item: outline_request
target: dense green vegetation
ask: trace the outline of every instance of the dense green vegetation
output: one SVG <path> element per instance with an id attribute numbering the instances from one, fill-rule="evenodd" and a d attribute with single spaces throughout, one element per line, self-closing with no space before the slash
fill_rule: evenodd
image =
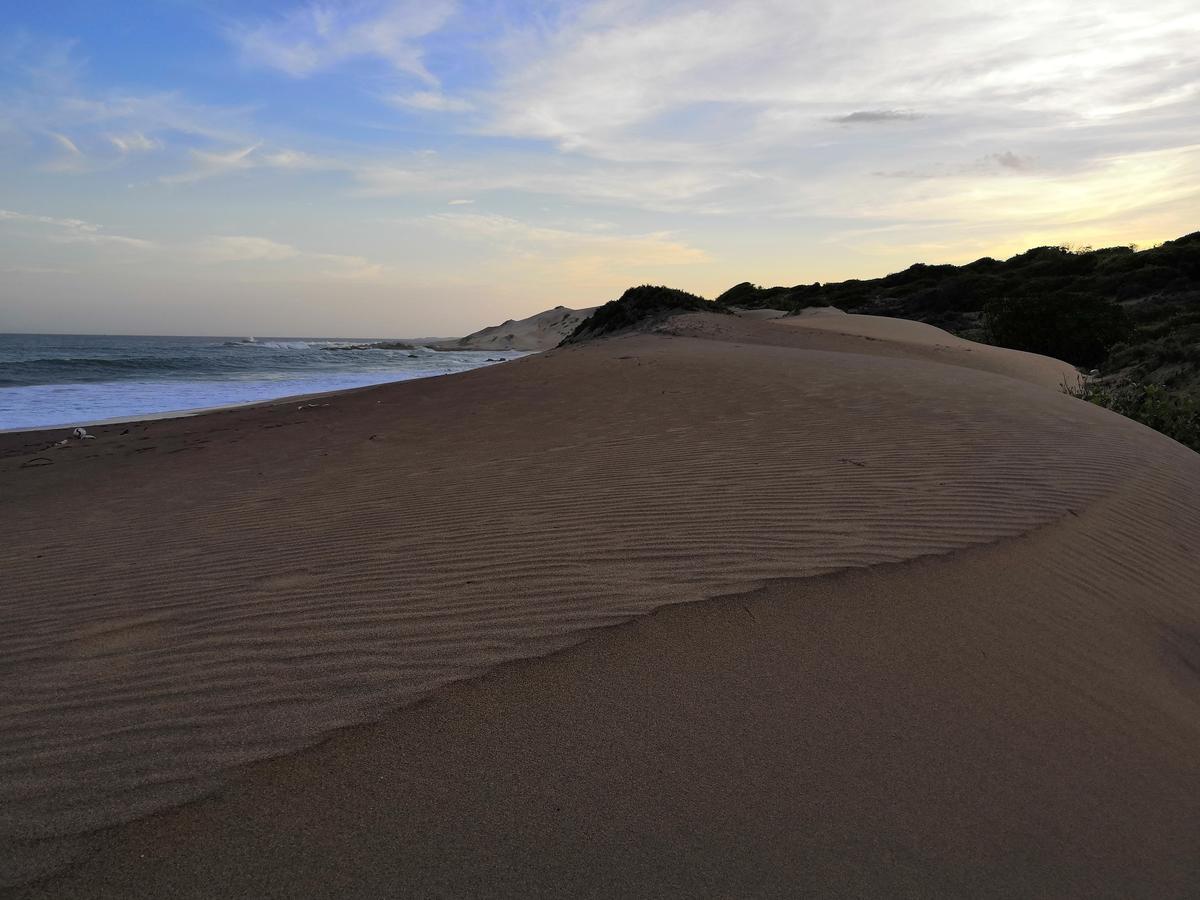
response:
<path id="1" fill-rule="evenodd" d="M 1199 452 L 1200 448 L 1200 396 L 1190 392 L 1172 391 L 1158 384 L 1147 384 L 1124 380 L 1118 380 L 1113 382 L 1089 381 L 1077 388 L 1069 391 L 1073 396 L 1098 404 L 1144 424 Z"/>
<path id="2" fill-rule="evenodd" d="M 927 322 L 968 338 L 1024 348 L 1008 341 L 1028 339 L 1037 329 L 1026 327 L 1040 321 L 1065 338 L 1064 323 L 1079 323 L 1092 336 L 1074 346 L 1066 342 L 1056 356 L 1080 365 L 1100 364 L 1103 371 L 1131 366 L 1148 367 L 1137 375 L 1148 380 L 1200 382 L 1194 355 L 1200 336 L 1200 231 L 1150 249 L 1038 247 L 1001 262 L 987 257 L 963 266 L 916 264 L 900 272 L 876 279 L 767 288 L 741 283 L 718 297 L 717 303 L 747 307 L 771 307 L 795 311 L 812 306 L 834 306 L 848 312 L 895 316 Z M 988 322 L 988 309 L 1029 317 L 1024 325 L 1013 319 Z M 1175 371 L 1185 359 L 1191 361 L 1191 372 Z M 1125 329 L 1113 309 L 1124 309 Z M 1105 352 L 1096 360 L 1098 342 Z M 999 326 L 993 335 L 988 324 Z"/>
<path id="3" fill-rule="evenodd" d="M 728 313 L 727 309 L 717 307 L 713 302 L 693 294 L 661 286 L 645 285 L 628 289 L 618 300 L 607 302 L 581 323 L 562 343 L 569 344 L 646 325 L 666 318 L 676 313 L 701 310 Z"/>
<path id="4" fill-rule="evenodd" d="M 1019 294 L 990 301 L 983 309 L 986 340 L 996 345 L 1047 355 L 1087 367 L 1097 365 L 1106 359 L 1112 347 L 1129 336 L 1130 328 L 1126 310 L 1113 299 L 1083 293 L 1062 293 L 1050 295 Z"/>

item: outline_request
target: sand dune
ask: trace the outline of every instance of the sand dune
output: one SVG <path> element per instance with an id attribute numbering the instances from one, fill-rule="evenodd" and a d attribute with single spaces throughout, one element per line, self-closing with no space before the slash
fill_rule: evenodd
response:
<path id="1" fill-rule="evenodd" d="M 796 348 L 894 357 L 976 369 L 1004 375 L 1057 390 L 1078 384 L 1080 376 L 1074 367 L 1062 361 L 1039 355 L 967 341 L 926 323 L 876 316 L 847 314 L 833 308 L 814 308 L 797 317 L 775 319 L 770 329 L 707 315 L 678 316 L 662 331 L 680 335 L 701 336 L 719 340 L 769 343 Z"/>
<path id="2" fill-rule="evenodd" d="M 788 310 L 768 308 L 744 308 L 732 307 L 731 310 L 737 316 L 743 318 L 763 320 L 768 320 L 782 318 L 789 314 Z"/>
<path id="3" fill-rule="evenodd" d="M 837 328 L 692 314 L 668 322 L 661 332 L 584 344 L 472 373 L 349 392 L 314 410 L 285 405 L 96 431 L 98 441 L 55 452 L 37 435 L 0 435 L 5 534 L 0 553 L 6 627 L 1 631 L 0 838 L 9 883 L 61 870 L 29 893 L 127 896 L 307 892 L 744 894 L 880 890 L 1074 894 L 1194 892 L 1200 733 L 1200 456 L 1137 424 L 1051 389 L 1059 364 L 841 316 Z M 99 834 L 85 834 L 202 795 L 234 780 L 220 796 Z M 581 647 L 450 689 L 446 685 L 588 639 Z M 315 750 L 243 767 L 309 745 L 339 727 L 369 721 Z M 758 594 L 684 605 L 596 634 L 658 608 L 759 589 Z M 39 454 L 53 465 L 21 468 Z"/>
<path id="4" fill-rule="evenodd" d="M 570 309 L 561 305 L 521 320 L 509 320 L 499 325 L 487 327 L 457 340 L 441 342 L 435 346 L 451 349 L 544 351 L 556 346 L 593 312 L 595 308 Z"/>

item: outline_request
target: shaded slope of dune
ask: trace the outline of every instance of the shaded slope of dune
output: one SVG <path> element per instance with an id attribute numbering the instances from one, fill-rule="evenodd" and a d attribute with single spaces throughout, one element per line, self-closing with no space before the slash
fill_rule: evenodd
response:
<path id="1" fill-rule="evenodd" d="M 592 630 L 671 604 L 754 588 L 768 581 L 819 576 L 1005 541 L 1062 522 L 1090 537 L 1037 564 L 1060 560 L 1063 600 L 1046 606 L 1058 650 L 1042 678 L 1058 692 L 1047 713 L 1118 720 L 1131 772 L 1167 753 L 1174 765 L 1158 777 L 1184 789 L 1196 763 L 1184 747 L 1197 711 L 1187 649 L 1200 631 L 1195 597 L 1200 457 L 1147 429 L 1038 385 L 986 371 L 931 362 L 926 349 L 851 335 L 823 335 L 852 345 L 804 347 L 780 323 L 702 316 L 671 321 L 668 334 L 633 335 L 557 351 L 481 372 L 352 392 L 305 410 L 291 404 L 139 426 L 98 428 L 99 440 L 60 453 L 52 467 L 20 469 L 38 445 L 35 437 L 6 435 L 0 445 L 7 539 L 0 548 L 6 627 L 0 635 L 6 728 L 0 736 L 0 833 L 10 881 L 51 869 L 82 844 L 60 840 L 208 792 L 241 763 L 280 754 L 502 663 L 576 643 Z M 963 609 L 1026 609 L 1019 572 L 1005 582 L 961 581 Z M 1007 660 L 990 691 L 1026 690 L 1016 652 L 1020 631 L 996 644 L 989 624 L 978 638 Z M 1162 652 L 1113 661 L 1096 656 L 1118 624 Z M 1154 708 L 1158 730 L 1140 751 L 1144 697 L 1172 677 L 1182 698 Z M 891 641 L 911 607 L 881 602 L 878 639 Z M 1058 771 L 1029 751 L 1019 764 L 1035 787 Z M 1107 660 L 1120 694 L 1097 693 L 1095 670 Z M 846 790 L 878 791 L 880 771 L 850 778 Z M 710 702 L 681 684 L 676 701 L 697 712 Z M 988 727 L 1026 728 L 1016 707 Z M 741 687 L 750 706 L 769 660 Z M 661 767 L 675 757 L 667 744 L 644 749 Z M 1105 770 L 1087 785 L 1103 799 Z M 844 611 L 855 592 L 827 596 Z M 965 801 L 959 815 L 983 815 L 982 806 Z M 929 660 L 942 659 L 941 639 L 926 648 Z M 1153 593 L 1122 593 L 1139 578 Z M 770 692 L 756 715 L 773 718 Z M 1149 854 L 1163 856 L 1175 845 L 1164 839 Z M 956 600 L 935 592 L 932 610 Z M 862 727 L 883 725 L 867 709 Z M 872 827 L 863 799 L 859 827 Z"/>

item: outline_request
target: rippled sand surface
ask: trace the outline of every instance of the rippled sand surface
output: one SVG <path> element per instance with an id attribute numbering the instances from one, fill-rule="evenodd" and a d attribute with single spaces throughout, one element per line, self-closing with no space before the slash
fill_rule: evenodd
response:
<path id="1" fill-rule="evenodd" d="M 913 333 L 909 323 L 806 327 L 812 320 L 757 321 L 704 315 L 680 317 L 660 330 L 550 352 L 487 370 L 375 388 L 299 403 L 97 430 L 98 440 L 50 451 L 41 435 L 0 435 L 0 610 L 0 858 L 9 884 L 57 870 L 88 844 L 81 835 L 198 798 L 246 773 L 245 764 L 296 752 L 344 726 L 380 721 L 422 697 L 446 706 L 450 684 L 590 639 L 552 664 L 569 668 L 587 647 L 625 640 L 612 673 L 637 655 L 616 625 L 669 606 L 768 587 L 781 635 L 802 635 L 810 616 L 861 615 L 856 597 L 873 596 L 870 635 L 816 624 L 810 634 L 830 634 L 830 667 L 861 684 L 887 681 L 876 664 L 847 662 L 847 648 L 906 635 L 907 648 L 927 643 L 919 678 L 909 657 L 894 673 L 928 702 L 940 677 L 1008 699 L 1045 680 L 1055 699 L 1045 716 L 1084 716 L 1102 744 L 1127 762 L 1071 789 L 1104 793 L 1102 775 L 1160 779 L 1146 791 L 1195 786 L 1200 665 L 1200 457 L 1164 437 L 1053 389 L 1072 370 L 1055 362 Z M 667 672 L 688 667 L 706 605 L 655 616 L 681 630 L 643 636 Z M 900 562 L 936 557 L 964 560 L 992 548 L 1006 563 L 981 564 L 974 579 L 939 575 L 918 592 Z M 746 673 L 765 682 L 741 698 L 760 718 L 733 745 L 774 719 L 779 659 Z M 1043 773 L 1057 747 L 1029 742 L 1028 723 L 1008 707 L 1000 721 L 1030 770 Z M 1008 663 L 988 675 L 950 639 L 946 622 L 979 632 Z M 1037 590 L 1054 595 L 1015 632 L 996 638 L 996 610 L 1029 609 Z M 1157 822 L 1143 856 L 1169 872 L 1170 826 Z M 854 745 L 808 747 L 814 766 L 852 766 Z M 943 611 L 924 632 L 911 621 L 919 598 Z M 522 746 L 530 764 L 563 751 L 537 742 L 536 729 Z M 1052 528 L 1076 536 L 1038 544 L 1023 563 L 1020 546 Z M 548 720 L 589 701 L 547 695 Z M 703 761 L 687 748 L 647 750 L 656 759 Z M 668 702 L 648 687 L 624 705 L 650 704 Z M 849 592 L 827 586 L 850 577 L 875 579 Z M 684 820 L 702 811 L 674 801 L 663 808 Z M 857 788 L 878 792 L 883 775 L 866 771 Z M 538 704 L 525 684 L 503 694 Z M 857 708 L 866 729 L 885 714 Z M 686 680 L 670 702 L 689 705 Z M 601 750 L 570 764 L 602 764 Z M 992 720 L 986 741 L 1006 740 Z M 1175 825 L 1198 824 L 1176 809 Z M 1130 635 L 1139 653 L 1113 639 Z"/>

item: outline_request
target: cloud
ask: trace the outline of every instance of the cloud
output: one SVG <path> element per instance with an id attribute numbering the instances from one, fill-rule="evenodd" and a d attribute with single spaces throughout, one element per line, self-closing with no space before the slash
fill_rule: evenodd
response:
<path id="1" fill-rule="evenodd" d="M 990 154 L 985 158 L 985 162 L 990 163 L 1005 169 L 1023 171 L 1033 168 L 1036 164 L 1036 160 L 1031 157 L 1018 155 L 1010 151 Z"/>
<path id="2" fill-rule="evenodd" d="M 157 149 L 150 144 L 160 144 L 161 140 L 154 136 L 169 132 L 210 141 L 235 142 L 243 140 L 251 127 L 249 119 L 251 110 L 243 106 L 215 106 L 193 103 L 176 91 L 137 94 L 120 92 L 92 93 L 81 88 L 68 93 L 41 99 L 49 102 L 40 114 L 73 124 L 77 129 L 125 128 L 126 150 Z"/>
<path id="3" fill-rule="evenodd" d="M 259 144 L 249 146 L 223 151 L 206 151 L 194 149 L 189 152 L 194 166 L 190 170 L 172 175 L 163 176 L 159 179 L 165 183 L 183 183 L 238 171 L 254 167 L 258 163 L 251 157 L 259 148 Z"/>
<path id="4" fill-rule="evenodd" d="M 286 278 L 315 278 L 329 280 L 368 281 L 378 280 L 388 272 L 387 268 L 362 256 L 304 251 L 290 244 L 259 236 L 241 235 L 215 235 L 204 238 L 191 246 L 189 256 L 201 264 L 210 265 L 237 264 L 259 264 L 266 265 L 287 263 Z"/>
<path id="5" fill-rule="evenodd" d="M 755 3 L 614 1 L 589 4 L 554 30 L 531 29 L 525 41 L 514 45 L 489 107 L 488 133 L 545 140 L 566 152 L 605 158 L 760 162 L 806 141 L 826 140 L 821 128 L 831 118 L 847 124 L 896 122 L 916 109 L 937 109 L 937 136 L 955 139 L 980 128 L 1022 130 L 1040 119 L 1039 127 L 1060 128 L 1119 116 L 1146 115 L 1196 97 L 1200 64 L 1190 50 L 1200 15 L 1191 0 L 1161 0 L 1152 11 L 1130 9 L 1118 0 L 1097 0 L 1085 8 L 1023 0 L 968 16 L 956 0 L 924 0 L 906 7 L 903 17 L 873 0 L 761 0 Z M 874 150 L 870 136 L 855 128 L 844 137 L 844 151 Z"/>
<path id="6" fill-rule="evenodd" d="M 431 84 L 436 81 L 425 67 L 420 39 L 440 29 L 455 12 L 455 4 L 449 0 L 392 0 L 388 2 L 341 2 L 309 3 L 282 15 L 252 23 L 240 23 L 228 28 L 227 35 L 239 48 L 244 59 L 249 63 L 276 69 L 294 77 L 303 78 L 359 58 L 371 58 L 383 61 L 396 70 Z"/>
<path id="7" fill-rule="evenodd" d="M 362 256 L 321 253 L 311 255 L 313 259 L 320 264 L 319 275 L 332 280 L 363 281 L 378 281 L 387 274 L 388 268 L 382 264 L 374 263 Z"/>
<path id="8" fill-rule="evenodd" d="M 43 42 L 27 36 L 21 40 L 0 43 L 0 111 L 0 151 L 6 151 L 5 164 L 82 175 L 134 164 L 171 143 L 180 146 L 197 143 L 226 145 L 249 143 L 249 110 L 241 106 L 221 107 L 192 103 L 176 90 L 141 93 L 88 86 L 84 81 L 87 71 L 74 42 Z"/>
<path id="9" fill-rule="evenodd" d="M 872 172 L 874 176 L 887 178 L 910 179 L 963 178 L 1022 172 L 1030 172 L 1038 168 L 1038 161 L 1036 157 L 1018 154 L 1011 151 L 989 153 L 969 163 L 958 163 L 934 162 L 921 169 L 893 170 L 883 170 Z"/>
<path id="10" fill-rule="evenodd" d="M 703 251 L 674 240 L 668 232 L 634 235 L 622 235 L 533 224 L 508 216 L 480 213 L 436 213 L 422 220 L 459 235 L 499 243 L 508 246 L 519 245 L 527 247 L 594 247 L 618 245 L 636 245 L 646 248 L 648 253 L 658 259 L 674 263 L 695 262 L 705 258 Z"/>
<path id="11" fill-rule="evenodd" d="M 82 157 L 82 153 L 73 141 L 64 135 L 50 131 L 49 135 L 56 143 L 72 157 Z"/>
<path id="12" fill-rule="evenodd" d="M 0 39 L 0 66 L 4 71 L 10 84 L 35 84 L 48 91 L 58 93 L 74 87 L 84 67 L 83 62 L 77 52 L 79 40 L 40 37 L 17 27 L 5 31 L 4 39 Z"/>
<path id="13" fill-rule="evenodd" d="M 138 130 L 127 134 L 111 134 L 107 136 L 109 141 L 121 154 L 140 153 L 150 152 L 161 149 L 163 145 L 162 141 L 147 136 Z"/>
<path id="14" fill-rule="evenodd" d="M 872 202 L 863 205 L 863 213 L 876 219 L 917 223 L 963 222 L 973 226 L 996 225 L 1039 230 L 1059 229 L 1064 240 L 1070 239 L 1070 229 L 1143 216 L 1147 211 L 1198 202 L 1200 190 L 1200 144 L 1187 147 L 1110 157 L 1094 161 L 1083 171 L 1047 173 L 1032 169 L 1018 169 L 1006 178 L 984 178 L 948 183 L 935 179 L 897 183 L 895 190 L 878 193 Z"/>
<path id="15" fill-rule="evenodd" d="M 205 239 L 196 246 L 196 254 L 203 262 L 220 263 L 256 261 L 266 261 L 273 262 L 292 259 L 300 256 L 300 251 L 290 245 L 260 237 L 235 235 L 233 236 L 213 236 Z"/>
<path id="16" fill-rule="evenodd" d="M 45 162 L 40 166 L 44 171 L 59 172 L 76 172 L 85 171 L 87 167 L 87 159 L 76 143 L 64 134 L 51 131 L 46 133 L 59 153 L 57 158 Z"/>
<path id="17" fill-rule="evenodd" d="M 0 223 L 7 222 L 21 223 L 35 228 L 31 236 L 40 237 L 51 242 L 69 244 L 114 245 L 138 249 L 149 249 L 156 246 L 152 241 L 104 232 L 101 226 L 76 218 L 61 218 L 0 209 Z"/>
<path id="18" fill-rule="evenodd" d="M 337 168 L 341 165 L 333 161 L 322 159 L 307 153 L 287 148 L 258 154 L 256 161 L 267 167 L 288 170 L 309 170 Z"/>
<path id="19" fill-rule="evenodd" d="M 85 153 L 75 140 L 60 132 L 48 131 L 46 134 L 57 153 L 57 157 L 42 163 L 39 167 L 44 171 L 80 174 L 94 171 L 108 167 L 121 158 L 133 153 L 144 153 L 162 148 L 162 142 L 149 138 L 140 132 L 122 135 L 91 135 L 90 153 Z M 112 156 L 116 151 L 116 161 Z"/>
<path id="20" fill-rule="evenodd" d="M 188 153 L 193 166 L 185 171 L 159 177 L 159 181 L 167 184 L 182 184 L 254 169 L 271 169 L 297 171 L 341 168 L 344 164 L 331 160 L 326 160 L 303 152 L 290 149 L 263 150 L 261 142 L 251 145 L 222 150 L 205 150 L 193 149 Z"/>
<path id="21" fill-rule="evenodd" d="M 873 124 L 903 121 L 911 121 L 923 118 L 922 114 L 910 111 L 898 110 L 861 110 L 842 116 L 830 118 L 830 121 L 842 124 Z"/>
<path id="22" fill-rule="evenodd" d="M 583 158 L 549 159 L 544 155 L 497 153 L 486 159 L 448 159 L 418 154 L 391 161 L 350 166 L 348 170 L 364 195 L 381 197 L 438 194 L 449 197 L 488 193 L 541 195 L 583 202 L 615 203 L 642 210 L 716 213 L 726 208 L 732 196 L 749 185 L 758 185 L 767 190 L 768 176 L 743 168 L 707 164 L 673 165 L 654 162 L 624 163 Z"/>
<path id="23" fill-rule="evenodd" d="M 7 266 L 0 267 L 0 271 L 6 274 L 21 275 L 73 274 L 73 270 L 57 267 L 32 266 Z"/>
<path id="24" fill-rule="evenodd" d="M 400 107 L 425 111 L 448 112 L 464 112 L 474 109 L 473 104 L 461 98 L 448 96 L 438 90 L 426 90 L 400 95 L 394 95 L 389 98 L 390 102 Z"/>
<path id="25" fill-rule="evenodd" d="M 475 243 L 492 256 L 492 264 L 502 269 L 518 269 L 524 278 L 536 278 L 583 287 L 613 285 L 627 278 L 647 277 L 664 268 L 696 265 L 708 261 L 707 253 L 667 232 L 628 234 L 590 231 L 534 224 L 503 215 L 464 213 L 438 213 L 410 223 L 432 228 L 457 242 Z"/>
<path id="26" fill-rule="evenodd" d="M 157 244 L 147 240 L 106 233 L 99 225 L 80 219 L 47 216 L 0 209 L 0 227 L 9 224 L 23 225 L 31 229 L 26 235 L 57 244 L 83 244 L 125 247 L 144 251 L 154 249 L 169 250 L 173 264 L 197 264 L 201 266 L 244 265 L 269 267 L 287 263 L 286 276 L 330 280 L 377 281 L 389 272 L 388 267 L 359 255 L 306 251 L 285 242 L 255 235 L 211 235 L 195 240 L 171 244 Z M 56 267 L 29 266 L 12 266 L 2 271 L 18 274 L 50 274 L 70 271 Z"/>

